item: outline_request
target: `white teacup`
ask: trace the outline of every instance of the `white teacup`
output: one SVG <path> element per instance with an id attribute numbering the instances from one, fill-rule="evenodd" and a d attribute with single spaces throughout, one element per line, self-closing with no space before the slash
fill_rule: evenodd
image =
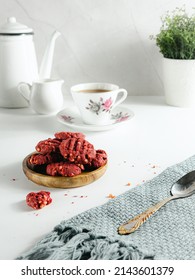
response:
<path id="1" fill-rule="evenodd" d="M 99 125 L 105 125 L 109 123 L 111 115 L 113 109 L 125 100 L 127 96 L 127 92 L 125 89 L 121 89 L 116 85 L 108 83 L 85 83 L 83 84 L 79 84 L 71 87 L 71 91 L 73 99 L 80 112 L 81 116 L 83 120 L 86 124 Z"/>
<path id="2" fill-rule="evenodd" d="M 63 96 L 62 92 L 61 87 L 64 81 L 56 79 L 57 80 L 51 79 L 42 79 L 44 80 L 40 80 L 34 81 L 32 85 L 22 82 L 18 85 L 18 89 L 21 94 L 24 98 L 29 104 L 32 109 L 36 112 L 40 114 L 52 114 L 56 113 L 62 108 L 63 104 Z"/>

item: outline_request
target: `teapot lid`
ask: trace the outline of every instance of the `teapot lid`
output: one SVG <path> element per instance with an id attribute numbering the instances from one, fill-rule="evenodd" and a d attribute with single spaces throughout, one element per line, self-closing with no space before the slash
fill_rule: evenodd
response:
<path id="1" fill-rule="evenodd" d="M 29 28 L 25 25 L 21 24 L 22 23 L 17 22 L 15 17 L 9 17 L 8 16 L 7 21 L 4 25 L 0 27 L 0 35 L 18 35 L 27 34 L 32 35 L 33 33 L 33 29 Z"/>

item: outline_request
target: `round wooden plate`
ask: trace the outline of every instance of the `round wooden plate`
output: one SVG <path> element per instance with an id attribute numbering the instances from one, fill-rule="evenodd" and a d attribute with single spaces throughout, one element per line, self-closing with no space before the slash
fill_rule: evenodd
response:
<path id="1" fill-rule="evenodd" d="M 80 187 L 91 183 L 95 181 L 101 177 L 105 172 L 107 168 L 107 164 L 93 171 L 87 172 L 83 172 L 79 175 L 77 175 L 73 177 L 51 176 L 39 173 L 36 172 L 32 170 L 28 164 L 28 158 L 33 154 L 29 154 L 29 155 L 25 157 L 22 164 L 23 170 L 23 171 L 28 179 L 37 184 L 40 185 L 53 188 L 71 188 Z"/>

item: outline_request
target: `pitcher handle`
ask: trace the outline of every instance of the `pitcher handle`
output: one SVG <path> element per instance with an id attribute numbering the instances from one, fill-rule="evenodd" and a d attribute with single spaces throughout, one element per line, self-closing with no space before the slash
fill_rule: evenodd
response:
<path id="1" fill-rule="evenodd" d="M 17 88 L 19 92 L 25 100 L 29 103 L 30 99 L 30 94 L 32 86 L 28 83 L 22 82 L 18 84 Z"/>

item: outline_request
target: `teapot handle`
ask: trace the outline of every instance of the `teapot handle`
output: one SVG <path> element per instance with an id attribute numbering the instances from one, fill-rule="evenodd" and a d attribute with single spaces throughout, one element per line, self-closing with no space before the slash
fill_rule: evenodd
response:
<path id="1" fill-rule="evenodd" d="M 30 94 L 32 86 L 30 84 L 23 82 L 22 82 L 18 84 L 17 88 L 20 93 L 25 100 L 29 103 L 30 99 Z"/>

